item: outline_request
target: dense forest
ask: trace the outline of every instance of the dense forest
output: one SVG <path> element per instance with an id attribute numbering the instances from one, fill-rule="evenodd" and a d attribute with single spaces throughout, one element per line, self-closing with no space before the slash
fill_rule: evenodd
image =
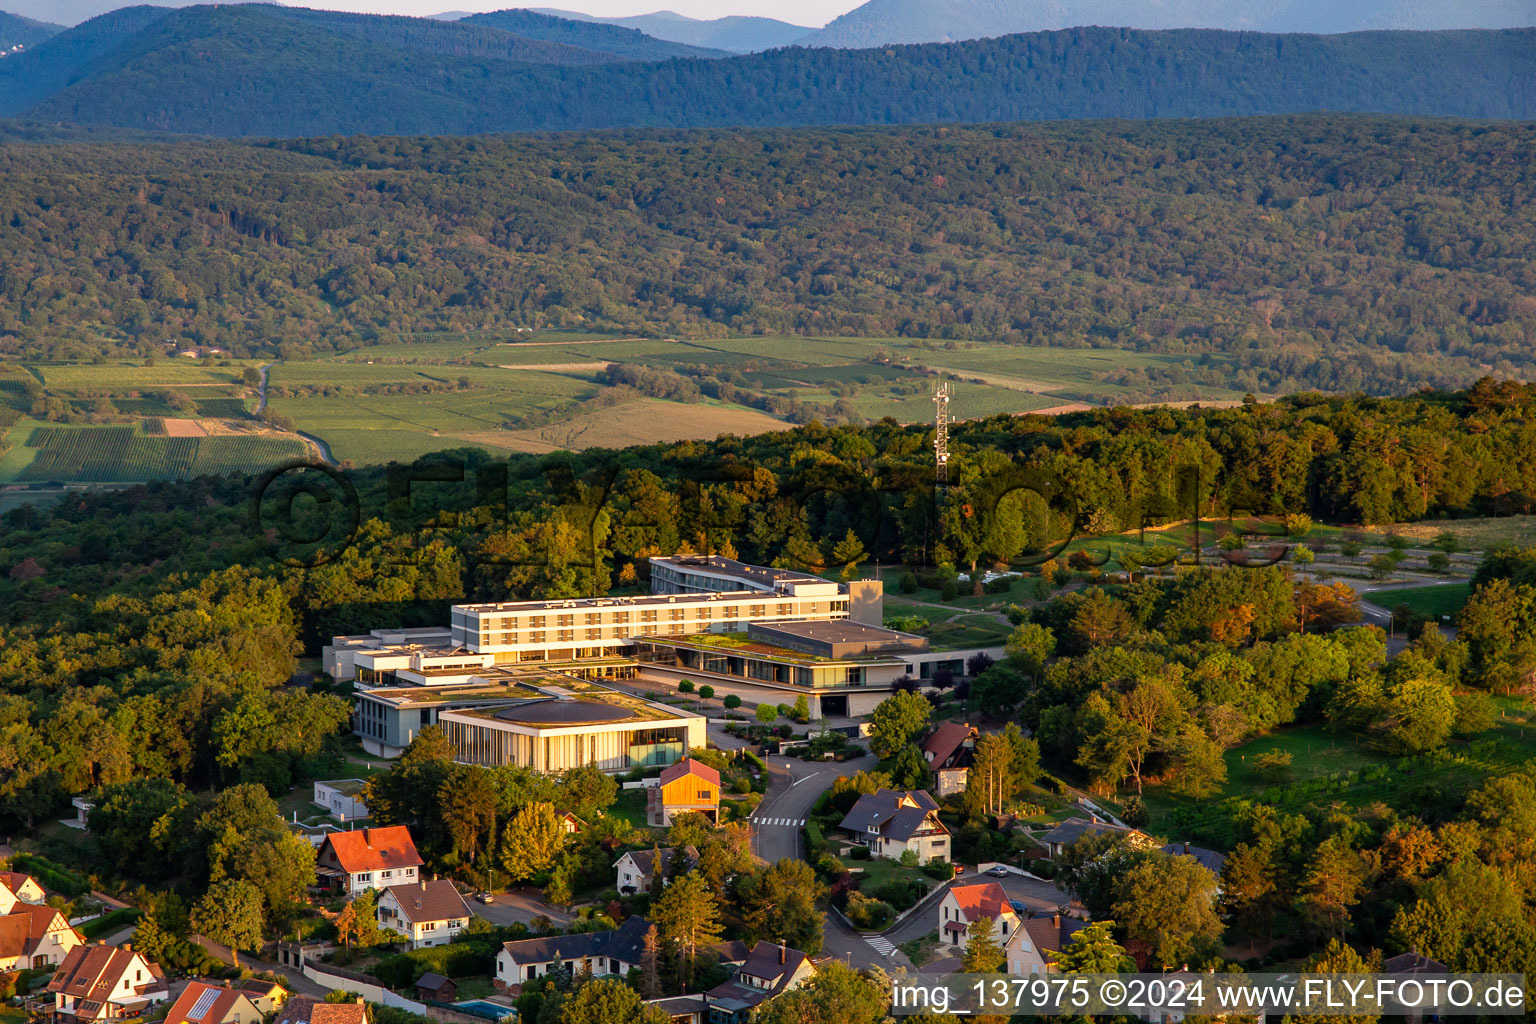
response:
<path id="1" fill-rule="evenodd" d="M 1398 399 L 1298 399 L 1226 410 L 1118 410 L 1058 417 L 1003 417 L 955 425 L 952 488 L 938 501 L 931 485 L 930 432 L 886 422 L 864 429 L 811 426 L 755 438 L 493 462 L 471 451 L 462 483 L 423 467 L 408 488 L 377 467 L 352 474 L 360 499 L 356 532 L 341 523 L 317 545 L 297 546 L 281 520 L 250 516 L 254 482 L 238 476 L 153 485 L 6 512 L 0 550 L 0 813 L 16 819 L 47 813 L 64 796 L 137 775 L 156 775 L 194 786 L 239 779 L 280 784 L 318 755 L 340 719 L 334 697 L 283 690 L 299 651 L 337 633 L 443 620 L 449 600 L 580 596 L 634 580 L 651 554 L 709 547 L 762 563 L 821 566 L 856 545 L 885 562 L 959 566 L 1030 557 L 1070 531 L 1108 532 L 1240 507 L 1365 522 L 1529 510 L 1536 502 L 1536 388 L 1485 383 L 1466 393 Z M 1285 579 L 1246 571 L 1242 584 L 1206 586 L 1200 599 L 1145 604 L 1171 639 L 1208 637 L 1226 599 L 1269 611 L 1250 620 L 1255 636 L 1280 637 L 1294 612 Z M 1515 634 L 1474 649 L 1471 666 L 1481 680 L 1500 680 L 1536 656 L 1536 605 L 1528 568 L 1501 562 L 1516 587 L 1481 628 Z"/>
<path id="2" fill-rule="evenodd" d="M 413 332 L 559 325 L 649 335 L 818 334 L 998 340 L 1031 345 L 1115 347 L 1190 356 L 1223 352 L 1257 389 L 1396 392 L 1467 385 L 1482 375 L 1529 376 L 1536 338 L 1535 129 L 1524 127 L 1324 116 L 1136 124 L 674 133 L 444 139 L 328 139 L 261 144 L 7 144 L 0 153 L 0 354 L 63 359 L 160 354 L 170 337 L 250 355 L 297 357 L 409 339 Z M 1126 371 L 1137 389 L 1180 383 Z"/>
<path id="3" fill-rule="evenodd" d="M 223 136 L 458 133 L 646 127 L 877 124 L 1257 115 L 1326 110 L 1487 118 L 1530 118 L 1536 111 L 1536 29 L 1428 33 L 1372 32 L 1328 36 L 1185 30 L 1081 28 L 961 42 L 855 50 L 795 47 L 724 59 L 690 58 L 634 63 L 632 46 L 597 53 L 613 44 L 579 27 L 560 34 L 579 45 L 520 37 L 483 24 L 312 13 L 262 5 L 216 5 L 161 13 L 133 32 L 117 13 L 70 30 L 0 66 L 0 112 L 44 121 Z"/>
<path id="4" fill-rule="evenodd" d="M 60 30 L 59 26 L 48 24 L 0 11 L 0 56 L 17 48 L 33 47 L 53 36 Z"/>

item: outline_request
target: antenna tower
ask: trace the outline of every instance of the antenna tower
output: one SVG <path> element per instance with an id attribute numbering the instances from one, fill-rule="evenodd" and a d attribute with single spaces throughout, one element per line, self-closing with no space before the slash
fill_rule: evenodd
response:
<path id="1" fill-rule="evenodd" d="M 941 380 L 937 385 L 933 399 L 936 405 L 935 434 L 934 444 L 936 463 L 936 482 L 940 487 L 947 486 L 949 453 L 948 448 L 949 406 L 951 395 L 949 383 Z"/>

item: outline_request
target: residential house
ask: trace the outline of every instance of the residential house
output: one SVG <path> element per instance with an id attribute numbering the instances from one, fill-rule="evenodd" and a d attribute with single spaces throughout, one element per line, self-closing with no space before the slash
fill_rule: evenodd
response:
<path id="1" fill-rule="evenodd" d="M 254 1003 L 264 1016 L 273 1013 L 283 1006 L 289 995 L 288 990 L 280 983 L 253 977 L 241 983 L 240 990 Z"/>
<path id="2" fill-rule="evenodd" d="M 361 795 L 365 785 L 364 780 L 354 779 L 314 781 L 312 802 L 325 809 L 330 817 L 343 823 L 368 817 L 369 813 L 367 806 Z"/>
<path id="3" fill-rule="evenodd" d="M 444 944 L 466 927 L 472 912 L 452 882 L 444 879 L 393 885 L 383 890 L 377 904 L 377 921 L 381 928 L 392 929 L 406 936 L 407 948 L 413 949 Z"/>
<path id="4" fill-rule="evenodd" d="M 964 946 L 970 927 L 981 918 L 991 918 L 994 923 L 994 934 L 1000 943 L 1005 943 L 1019 927 L 1019 918 L 1011 906 L 1006 892 L 998 882 L 989 882 L 953 886 L 946 892 L 939 905 L 939 933 L 941 941 L 957 946 Z"/>
<path id="5" fill-rule="evenodd" d="M 921 863 L 926 863 L 936 858 L 950 862 L 950 835 L 937 816 L 938 804 L 924 791 L 898 791 L 881 789 L 874 793 L 861 796 L 839 825 L 854 841 L 868 846 L 872 856 L 896 859 L 909 850 L 915 853 Z"/>
<path id="6" fill-rule="evenodd" d="M 557 813 L 563 830 L 566 834 L 572 835 L 582 832 L 583 824 L 580 819 L 573 812 L 567 811 Z"/>
<path id="7" fill-rule="evenodd" d="M 1160 852 L 1170 856 L 1189 856 L 1220 878 L 1226 859 L 1224 854 L 1216 851 L 1191 845 L 1187 842 L 1166 844 L 1160 848 Z"/>
<path id="8" fill-rule="evenodd" d="M 1150 844 L 1150 839 L 1136 829 L 1100 820 L 1096 815 L 1089 818 L 1071 818 L 1062 822 L 1040 839 L 1050 857 L 1058 858 L 1073 844 L 1085 836 L 1109 833 L 1122 834 L 1134 842 Z"/>
<path id="9" fill-rule="evenodd" d="M 648 789 L 648 823 L 654 827 L 669 827 L 675 815 L 691 812 L 703 814 L 713 822 L 718 822 L 720 791 L 720 776 L 718 771 L 692 758 L 686 758 L 663 771 L 656 786 Z"/>
<path id="10" fill-rule="evenodd" d="M 306 996 L 295 996 L 287 1001 L 274 1017 L 270 1024 L 369 1024 L 369 1015 L 367 1006 L 362 996 L 349 1003 L 329 1003 Z"/>
<path id="11" fill-rule="evenodd" d="M 11 871 L 0 871 L 0 889 L 7 891 L 17 900 L 24 903 L 41 904 L 46 901 L 46 893 L 42 886 L 32 877 L 24 873 Z M 9 913 L 7 909 L 0 912 Z"/>
<path id="12" fill-rule="evenodd" d="M 709 1007 L 706 998 L 703 994 L 695 994 L 661 998 L 647 1001 L 647 1005 L 655 1006 L 668 1016 L 673 1024 L 704 1024 L 708 1021 Z"/>
<path id="13" fill-rule="evenodd" d="M 0 918 L 0 970 L 23 968 L 43 968 L 60 965 L 72 950 L 84 944 L 85 940 L 68 922 L 61 912 L 50 906 L 16 903 L 11 911 Z"/>
<path id="14" fill-rule="evenodd" d="M 1050 973 L 1056 970 L 1048 954 L 1063 951 L 1071 939 L 1072 935 L 1086 926 L 1087 922 L 1055 914 L 1048 916 L 1033 916 L 1022 920 L 1004 945 L 1006 973 L 1021 976 Z"/>
<path id="15" fill-rule="evenodd" d="M 754 1010 L 767 1000 L 799 986 L 815 974 L 815 968 L 808 956 L 800 951 L 765 941 L 759 941 L 731 979 L 704 993 L 709 1013 L 708 1024 L 739 1024 L 748 1020 Z"/>
<path id="16" fill-rule="evenodd" d="M 421 1001 L 452 1002 L 457 998 L 457 986 L 453 980 L 437 973 L 428 972 L 420 976 L 416 982 L 417 996 Z"/>
<path id="17" fill-rule="evenodd" d="M 1383 972 L 1391 974 L 1442 974 L 1449 973 L 1446 965 L 1425 956 L 1415 950 L 1388 958 L 1383 964 Z"/>
<path id="18" fill-rule="evenodd" d="M 47 986 L 55 998 L 55 1018 L 67 1024 L 113 1020 L 141 1015 L 147 1008 L 169 999 L 168 985 L 161 968 L 127 945 L 120 948 L 98 944 L 77 946 L 69 952 Z"/>
<path id="19" fill-rule="evenodd" d="M 192 980 L 170 1007 L 162 1024 L 260 1024 L 265 1015 L 246 991 Z"/>
<path id="20" fill-rule="evenodd" d="M 596 976 L 607 974 L 626 975 L 631 967 L 639 966 L 644 935 L 651 925 L 643 916 L 635 915 L 626 919 L 617 929 L 568 935 L 559 935 L 504 942 L 496 958 L 496 972 L 493 981 L 497 990 L 505 990 L 549 973 L 558 966 L 573 974 L 586 970 Z"/>
<path id="21" fill-rule="evenodd" d="M 648 890 L 656 867 L 656 859 L 659 853 L 661 865 L 660 869 L 664 876 L 670 873 L 673 858 L 679 852 L 676 848 L 652 849 L 626 852 L 615 863 L 617 889 L 622 895 Z M 685 872 L 697 864 L 699 853 L 696 847 L 690 845 L 681 849 L 685 859 L 681 871 Z"/>
<path id="22" fill-rule="evenodd" d="M 970 768 L 974 758 L 974 747 L 980 736 L 979 730 L 972 726 L 958 723 L 945 722 L 924 740 L 921 749 L 930 769 L 935 773 L 937 795 L 940 799 L 965 791 Z"/>
<path id="23" fill-rule="evenodd" d="M 383 889 L 401 882 L 416 882 L 423 863 L 406 826 L 390 826 L 333 833 L 326 836 L 317 855 L 316 866 L 318 874 L 339 884 L 348 897 L 354 897 L 372 888 Z"/>

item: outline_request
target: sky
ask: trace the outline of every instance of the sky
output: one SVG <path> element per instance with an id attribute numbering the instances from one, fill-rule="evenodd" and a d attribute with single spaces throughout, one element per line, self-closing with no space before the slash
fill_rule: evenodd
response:
<path id="1" fill-rule="evenodd" d="M 771 17 L 797 24 L 818 27 L 861 4 L 864 0 L 520 0 L 375 0 L 304 0 L 303 5 L 364 13 L 429 16 L 448 10 L 475 12 L 498 10 L 516 6 L 541 7 L 576 11 L 598 16 L 623 16 L 650 13 L 657 10 L 670 10 L 689 17 L 707 19 L 731 15 L 753 15 Z"/>

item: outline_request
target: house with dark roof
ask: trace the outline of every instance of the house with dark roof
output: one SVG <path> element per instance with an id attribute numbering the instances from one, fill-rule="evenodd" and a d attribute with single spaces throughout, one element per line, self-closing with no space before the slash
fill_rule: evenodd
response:
<path id="1" fill-rule="evenodd" d="M 979 730 L 970 725 L 946 722 L 933 731 L 922 743 L 921 750 L 936 779 L 936 792 L 940 799 L 965 791 L 970 768 L 974 758 L 974 747 L 980 736 Z"/>
<path id="2" fill-rule="evenodd" d="M 330 1003 L 307 996 L 296 996 L 286 1002 L 273 1019 L 271 1024 L 369 1024 L 369 1013 L 364 998 L 358 997 L 354 1002 Z"/>
<path id="3" fill-rule="evenodd" d="M 751 950 L 732 978 L 705 993 L 709 1024 L 739 1024 L 746 1021 L 757 1007 L 772 998 L 799 986 L 815 974 L 815 968 L 809 957 L 798 950 L 760 940 Z"/>
<path id="4" fill-rule="evenodd" d="M 13 970 L 23 968 L 43 968 L 61 964 L 71 950 L 84 944 L 84 937 L 71 926 L 61 912 L 50 906 L 16 902 L 9 912 L 0 917 L 0 970 Z"/>
<path id="5" fill-rule="evenodd" d="M 648 889 L 656 869 L 656 860 L 660 857 L 660 869 L 664 876 L 672 873 L 673 860 L 679 853 L 678 848 L 648 849 L 626 852 L 615 861 L 616 889 L 622 894 L 630 894 Z M 682 847 L 681 853 L 684 859 L 680 869 L 683 873 L 692 869 L 698 862 L 699 852 L 695 846 Z"/>
<path id="6" fill-rule="evenodd" d="M 687 813 L 702 813 L 713 822 L 718 822 L 720 792 L 720 776 L 717 770 L 692 758 L 686 758 L 661 772 L 657 786 L 648 789 L 648 823 L 653 827 L 669 827 L 676 815 Z"/>
<path id="7" fill-rule="evenodd" d="M 1007 894 L 1000 884 L 994 881 L 952 886 L 940 901 L 938 912 L 940 941 L 960 947 L 966 943 L 970 927 L 982 918 L 991 918 L 994 923 L 994 934 L 1000 943 L 1005 943 L 1019 927 L 1018 916 L 1010 904 Z"/>
<path id="8" fill-rule="evenodd" d="M 1072 845 L 1085 836 L 1111 833 L 1123 835 L 1135 842 L 1150 843 L 1150 839 L 1135 829 L 1101 820 L 1096 816 L 1089 818 L 1070 818 L 1060 823 L 1039 840 L 1051 858 L 1058 858 Z"/>
<path id="9" fill-rule="evenodd" d="M 424 1001 L 451 1002 L 457 998 L 457 990 L 456 983 L 448 977 L 432 972 L 421 974 L 416 983 L 418 998 Z"/>
<path id="10" fill-rule="evenodd" d="M 162 1024 L 260 1024 L 264 1015 L 262 1011 L 244 990 L 192 980 L 170 1007 Z"/>
<path id="11" fill-rule="evenodd" d="M 398 931 L 406 937 L 407 948 L 414 949 L 445 944 L 467 927 L 472 912 L 452 882 L 444 878 L 431 881 L 422 880 L 388 887 L 379 896 L 376 914 L 379 927 Z"/>
<path id="12" fill-rule="evenodd" d="M 1440 974 L 1449 973 L 1447 966 L 1413 950 L 1387 959 L 1383 964 L 1383 972 L 1391 974 Z"/>
<path id="13" fill-rule="evenodd" d="M 168 999 L 170 993 L 161 968 L 127 945 L 120 948 L 98 944 L 78 946 L 70 951 L 46 987 L 55 997 L 55 1018 L 66 1023 L 105 1021 L 140 1015 L 146 1009 Z"/>
<path id="14" fill-rule="evenodd" d="M 838 826 L 856 843 L 868 846 L 872 856 L 895 859 L 911 849 L 923 864 L 936 858 L 950 862 L 950 835 L 937 816 L 938 804 L 924 791 L 896 791 L 883 788 L 874 793 L 861 795 Z"/>
<path id="15" fill-rule="evenodd" d="M 635 915 L 626 919 L 617 929 L 574 934 L 549 936 L 504 942 L 496 958 L 496 971 L 493 981 L 497 990 L 504 990 L 545 975 L 560 967 L 574 975 L 585 970 L 596 976 L 607 974 L 626 975 L 631 967 L 639 967 L 644 937 L 651 924 L 645 918 Z"/>
<path id="16" fill-rule="evenodd" d="M 647 1005 L 656 1007 L 669 1017 L 673 1024 L 704 1024 L 708 1021 L 709 1007 L 704 994 L 693 994 L 647 1000 Z"/>
<path id="17" fill-rule="evenodd" d="M 383 889 L 402 882 L 415 882 L 424 862 L 417 851 L 408 829 L 402 825 L 329 833 L 317 852 L 316 869 L 318 875 L 340 886 L 348 897 L 354 897 L 372 888 Z"/>
<path id="18" fill-rule="evenodd" d="M 1022 976 L 1050 973 L 1057 970 L 1049 955 L 1065 949 L 1073 934 L 1087 926 L 1087 922 L 1058 914 L 1027 917 L 1021 921 L 1005 945 L 1005 973 Z"/>
<path id="19" fill-rule="evenodd" d="M 1160 848 L 1160 852 L 1170 856 L 1187 856 L 1192 858 L 1209 870 L 1219 878 L 1224 867 L 1226 856 L 1220 852 L 1192 845 L 1186 841 L 1181 843 L 1168 843 Z"/>

